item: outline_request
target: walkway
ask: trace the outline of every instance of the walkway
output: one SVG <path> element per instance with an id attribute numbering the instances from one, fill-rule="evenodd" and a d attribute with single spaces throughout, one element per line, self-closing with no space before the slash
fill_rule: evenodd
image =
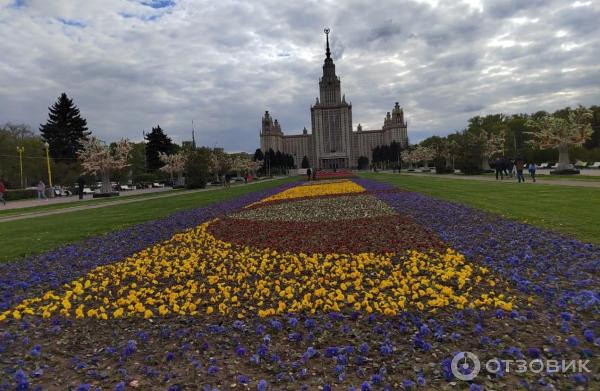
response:
<path id="1" fill-rule="evenodd" d="M 220 186 L 214 186 L 201 189 L 177 191 L 170 191 L 166 194 L 157 194 L 156 196 L 136 197 L 128 200 L 127 197 L 114 199 L 114 201 L 107 201 L 85 205 L 88 200 L 80 201 L 82 204 L 78 204 L 77 206 L 45 210 L 26 212 L 14 215 L 9 215 L 4 217 L 0 216 L 0 223 L 38 217 L 47 216 L 85 210 L 100 208 L 111 206 L 164 198 L 213 190 L 222 189 Z M 241 186 L 251 186 L 257 183 L 278 179 L 277 177 L 272 179 L 267 179 L 246 184 L 238 184 L 232 185 L 232 187 Z M 40 206 L 40 202 L 34 200 L 32 205 Z M 166 188 L 161 191 L 171 190 L 171 188 Z M 77 201 L 77 197 L 70 197 Z M 13 202 L 17 203 L 18 201 Z"/>
<path id="2" fill-rule="evenodd" d="M 423 177 L 444 178 L 448 179 L 465 180 L 485 181 L 503 183 L 517 183 L 516 177 L 496 181 L 495 176 L 481 175 L 462 175 L 450 174 L 438 175 L 429 173 L 407 172 L 402 171 L 402 175 L 406 175 Z M 596 180 L 592 180 L 588 181 L 582 180 L 554 179 L 548 179 L 538 178 L 534 184 L 530 177 L 526 176 L 526 185 L 535 185 L 542 184 L 547 185 L 570 186 L 583 187 L 600 188 L 600 181 Z"/>

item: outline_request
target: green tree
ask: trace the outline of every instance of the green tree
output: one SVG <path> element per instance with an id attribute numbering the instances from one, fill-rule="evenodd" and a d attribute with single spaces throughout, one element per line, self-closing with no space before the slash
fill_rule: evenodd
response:
<path id="1" fill-rule="evenodd" d="M 367 169 L 369 165 L 369 161 L 368 157 L 364 156 L 360 156 L 358 159 L 357 163 L 358 165 L 358 169 L 361 170 Z"/>
<path id="2" fill-rule="evenodd" d="M 211 150 L 205 147 L 204 147 L 191 151 L 190 152 L 187 158 L 185 169 L 186 174 L 185 179 L 186 187 L 190 189 L 203 188 L 205 187 L 209 177 L 209 168 L 211 157 Z"/>
<path id="3" fill-rule="evenodd" d="M 253 159 L 255 161 L 263 161 L 264 159 L 264 155 L 261 149 L 259 148 L 258 150 L 257 148 L 254 154 Z"/>
<path id="4" fill-rule="evenodd" d="M 82 147 L 81 141 L 92 133 L 88 131 L 86 120 L 81 117 L 79 109 L 73 104 L 73 100 L 68 98 L 66 93 L 62 93 L 55 104 L 49 108 L 49 117 L 46 124 L 40 125 L 40 130 L 43 140 L 49 144 L 49 151 L 53 159 L 66 159 L 74 161 L 77 157 L 77 153 Z"/>
<path id="5" fill-rule="evenodd" d="M 159 158 L 159 151 L 170 155 L 174 150 L 174 146 L 171 139 L 166 135 L 159 125 L 152 128 L 151 132 L 146 134 L 145 139 L 147 141 L 146 150 L 147 170 L 154 171 L 158 170 L 162 165 L 162 164 Z"/>
<path id="6" fill-rule="evenodd" d="M 305 155 L 302 160 L 301 164 L 301 168 L 308 169 L 306 168 L 310 168 L 310 163 L 308 157 Z"/>

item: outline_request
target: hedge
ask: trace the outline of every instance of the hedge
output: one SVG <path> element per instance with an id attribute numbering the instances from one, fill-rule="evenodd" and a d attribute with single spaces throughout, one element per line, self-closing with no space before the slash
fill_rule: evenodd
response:
<path id="1" fill-rule="evenodd" d="M 16 200 L 36 198 L 37 196 L 37 190 L 33 189 L 8 189 L 5 193 L 4 198 L 8 201 L 12 201 Z"/>

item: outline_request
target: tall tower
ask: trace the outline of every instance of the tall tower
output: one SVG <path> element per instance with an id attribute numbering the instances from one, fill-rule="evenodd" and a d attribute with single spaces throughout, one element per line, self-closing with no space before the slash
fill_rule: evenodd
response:
<path id="1" fill-rule="evenodd" d="M 283 151 L 283 133 L 280 125 L 277 119 L 273 120 L 273 119 L 267 110 L 262 119 L 262 123 L 260 135 L 261 145 L 261 150 L 265 153 L 270 149 L 276 152 L 279 151 Z"/>
<path id="2" fill-rule="evenodd" d="M 328 169 L 337 168 L 349 168 L 351 163 L 351 142 L 352 120 L 351 106 L 347 103 L 341 93 L 341 82 L 335 71 L 335 65 L 332 58 L 328 38 L 330 31 L 327 27 L 324 31 L 326 36 L 326 55 L 323 67 L 323 74 L 319 81 L 319 97 L 311 108 L 311 116 L 313 139 L 316 162 L 316 167 Z"/>

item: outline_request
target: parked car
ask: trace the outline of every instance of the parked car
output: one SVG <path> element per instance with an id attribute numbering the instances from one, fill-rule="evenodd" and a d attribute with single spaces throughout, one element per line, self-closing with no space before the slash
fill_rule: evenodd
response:
<path id="1" fill-rule="evenodd" d="M 68 197 L 72 195 L 73 195 L 72 191 L 61 187 L 59 186 L 55 186 L 53 189 L 54 193 L 54 196 L 59 197 Z"/>

